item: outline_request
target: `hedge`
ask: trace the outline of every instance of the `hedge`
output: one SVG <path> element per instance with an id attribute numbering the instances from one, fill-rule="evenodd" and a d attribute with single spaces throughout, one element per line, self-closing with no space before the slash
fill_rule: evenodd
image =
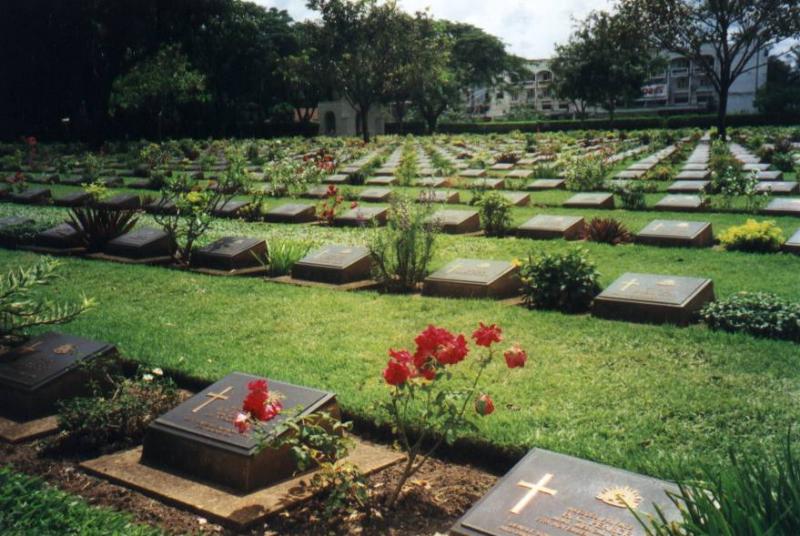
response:
<path id="1" fill-rule="evenodd" d="M 623 116 L 611 121 L 607 119 L 527 121 L 511 122 L 441 123 L 436 130 L 440 133 L 456 134 L 467 133 L 483 134 L 492 133 L 506 133 L 514 131 L 531 132 L 578 130 L 632 130 L 668 128 L 672 129 L 693 127 L 708 128 L 716 125 L 716 114 L 694 114 L 692 115 L 657 116 Z M 729 127 L 800 124 L 800 116 L 792 115 L 734 114 L 728 116 L 727 123 Z M 421 121 L 401 124 L 391 123 L 386 125 L 386 134 L 421 134 L 425 132 L 425 125 Z"/>

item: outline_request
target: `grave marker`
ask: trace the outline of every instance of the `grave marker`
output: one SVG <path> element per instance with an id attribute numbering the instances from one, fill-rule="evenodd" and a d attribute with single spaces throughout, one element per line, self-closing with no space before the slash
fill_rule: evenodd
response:
<path id="1" fill-rule="evenodd" d="M 651 222 L 636 235 L 636 241 L 642 244 L 658 246 L 701 247 L 711 247 L 713 243 L 713 235 L 711 222 L 664 220 L 656 220 Z"/>
<path id="2" fill-rule="evenodd" d="M 269 209 L 264 216 L 265 221 L 276 223 L 306 223 L 316 220 L 316 209 L 314 205 L 296 204 L 292 203 L 290 204 L 285 204 Z"/>
<path id="3" fill-rule="evenodd" d="M 357 246 L 350 246 L 330 245 L 311 253 L 292 266 L 292 277 L 296 279 L 314 281 L 340 285 L 362 280 L 369 279 L 371 270 L 372 260 L 368 248 Z"/>
<path id="4" fill-rule="evenodd" d="M 537 215 L 518 227 L 516 232 L 519 237 L 538 239 L 551 239 L 562 238 L 568 240 L 575 240 L 580 238 L 583 229 L 585 225 L 584 217 L 574 216 Z"/>
<path id="5" fill-rule="evenodd" d="M 55 413 L 57 401 L 80 396 L 88 396 L 91 392 L 90 380 L 93 376 L 90 370 L 80 365 L 103 356 L 110 356 L 116 351 L 114 346 L 77 337 L 70 335 L 48 332 L 11 349 L 0 357 L 0 415 L 19 421 L 31 420 Z"/>
<path id="6" fill-rule="evenodd" d="M 520 288 L 520 282 L 518 274 L 518 267 L 509 262 L 501 261 L 466 259 L 457 259 L 430 275 L 424 280 L 423 289 L 423 295 L 443 297 L 474 298 L 489 298 L 500 299 L 512 297 L 519 294 Z"/>
<path id="7" fill-rule="evenodd" d="M 637 322 L 666 323 L 686 325 L 693 321 L 698 311 L 707 303 L 714 300 L 713 282 L 708 279 L 662 275 L 631 273 L 625 273 L 594 299 L 592 314 L 599 317 Z"/>
<path id="8" fill-rule="evenodd" d="M 244 493 L 269 486 L 292 476 L 296 469 L 288 448 L 260 450 L 253 434 L 239 433 L 233 422 L 248 392 L 248 383 L 262 378 L 234 372 L 155 420 L 149 427 L 143 444 L 142 463 L 189 475 L 195 478 Z M 282 396 L 284 411 L 279 416 L 263 425 L 272 431 L 292 409 L 298 408 L 302 416 L 325 410 L 336 418 L 341 417 L 334 393 L 269 380 L 270 392 Z"/>
<path id="9" fill-rule="evenodd" d="M 559 536 L 563 535 L 602 536 L 644 536 L 645 531 L 629 507 L 643 517 L 656 514 L 656 505 L 669 520 L 677 520 L 681 515 L 667 494 L 679 491 L 674 484 L 604 465 L 540 449 L 534 449 L 519 462 L 479 501 L 452 527 L 451 534 L 459 536 Z"/>
<path id="10" fill-rule="evenodd" d="M 228 271 L 235 271 L 256 268 L 263 268 L 263 264 L 266 260 L 266 242 L 261 239 L 245 237 L 224 237 L 198 250 L 193 256 L 196 266 L 213 270 Z"/>

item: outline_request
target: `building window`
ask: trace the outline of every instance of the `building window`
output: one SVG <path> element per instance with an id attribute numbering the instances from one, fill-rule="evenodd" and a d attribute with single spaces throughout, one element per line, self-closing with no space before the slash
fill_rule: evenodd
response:
<path id="1" fill-rule="evenodd" d="M 678 78 L 676 81 L 676 88 L 679 90 L 688 90 L 689 86 L 689 81 L 688 77 L 681 77 L 683 78 Z"/>
<path id="2" fill-rule="evenodd" d="M 673 103 L 677 105 L 682 104 L 688 104 L 689 102 L 689 98 L 688 94 L 684 94 L 686 95 L 676 95 L 673 100 Z"/>
<path id="3" fill-rule="evenodd" d="M 496 97 L 497 100 L 501 100 L 504 99 L 504 94 L 501 90 L 500 92 L 497 92 Z"/>

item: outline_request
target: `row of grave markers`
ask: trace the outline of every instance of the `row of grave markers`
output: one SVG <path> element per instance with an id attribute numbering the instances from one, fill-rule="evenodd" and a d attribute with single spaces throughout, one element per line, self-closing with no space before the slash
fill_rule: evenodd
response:
<path id="1" fill-rule="evenodd" d="M 142 446 L 82 462 L 82 469 L 241 529 L 248 527 L 308 496 L 312 491 L 299 487 L 305 475 L 298 475 L 287 449 L 259 448 L 256 436 L 239 432 L 233 423 L 252 381 L 267 379 L 234 371 L 155 419 L 149 426 Z M 679 513 L 666 494 L 678 491 L 674 484 L 584 460 L 535 448 L 524 457 L 452 527 L 451 533 L 464 536 L 492 536 L 571 533 L 610 536 L 645 534 L 631 511 L 652 516 L 659 507 L 668 519 L 677 519 Z M 89 394 L 89 379 L 101 368 L 92 366 L 102 358 L 117 357 L 115 346 L 59 333 L 46 333 L 8 351 L 0 362 L 0 429 L 5 440 L 28 440 L 55 431 L 53 415 L 57 402 Z M 283 405 L 306 416 L 323 410 L 339 420 L 341 414 L 335 393 L 268 379 L 271 392 L 282 397 Z M 402 456 L 386 448 L 356 440 L 358 444 L 350 459 L 368 474 L 402 460 Z M 13 437 L 14 429 L 36 430 L 36 435 Z M 266 424 L 266 431 L 273 430 L 285 417 L 281 415 Z M 49 423 L 44 428 L 35 426 L 42 421 Z"/>

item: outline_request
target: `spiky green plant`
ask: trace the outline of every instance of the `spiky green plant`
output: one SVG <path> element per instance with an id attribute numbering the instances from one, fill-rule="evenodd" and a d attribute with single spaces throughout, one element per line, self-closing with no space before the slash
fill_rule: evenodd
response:
<path id="1" fill-rule="evenodd" d="M 751 453 L 744 455 L 731 454 L 729 467 L 721 473 L 707 468 L 702 470 L 702 480 L 680 483 L 678 493 L 670 497 L 681 513 L 681 519 L 669 522 L 660 510 L 655 520 L 645 521 L 640 519 L 649 536 L 700 536 L 713 535 L 736 536 L 786 536 L 800 534 L 800 465 L 792 450 L 792 439 L 790 433 L 781 454 Z"/>
<path id="2" fill-rule="evenodd" d="M 58 261 L 49 257 L 43 257 L 30 267 L 18 267 L 10 269 L 0 277 L 0 344 L 14 344 L 26 339 L 29 329 L 39 326 L 63 324 L 71 321 L 94 305 L 94 301 L 85 297 L 78 303 L 57 303 L 37 295 L 36 288 L 50 284 L 57 278 L 56 269 L 59 265 Z"/>

